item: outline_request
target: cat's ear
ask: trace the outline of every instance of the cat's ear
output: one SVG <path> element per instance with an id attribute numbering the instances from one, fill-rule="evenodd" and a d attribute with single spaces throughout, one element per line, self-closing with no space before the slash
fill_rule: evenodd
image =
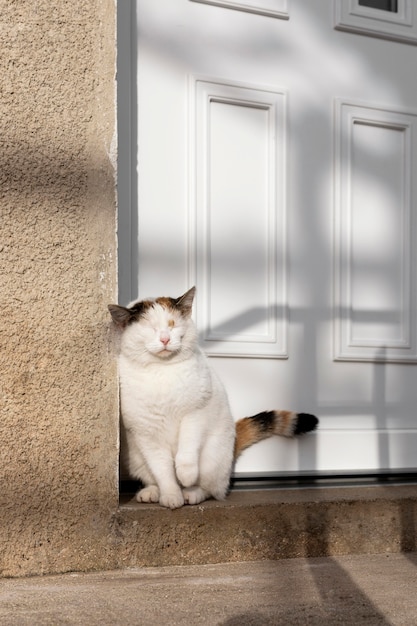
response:
<path id="1" fill-rule="evenodd" d="M 183 295 L 176 299 L 175 303 L 177 308 L 181 311 L 185 318 L 186 317 L 190 316 L 192 311 L 192 306 L 196 289 L 195 285 Z"/>
<path id="2" fill-rule="evenodd" d="M 122 328 L 125 328 L 131 319 L 131 315 L 132 315 L 131 311 L 127 308 L 117 305 L 111 304 L 107 306 L 112 318 L 116 325 Z"/>

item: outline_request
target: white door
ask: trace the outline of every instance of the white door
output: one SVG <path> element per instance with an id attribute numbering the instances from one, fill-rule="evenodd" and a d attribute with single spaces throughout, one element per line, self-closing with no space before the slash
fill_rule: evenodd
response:
<path id="1" fill-rule="evenodd" d="M 408 0 L 377 3 L 366 0 L 140 0 L 136 2 L 137 52 L 132 65 L 137 84 L 138 269 L 132 292 L 124 298 L 179 294 L 197 284 L 196 318 L 202 343 L 226 384 L 235 418 L 276 407 L 316 413 L 320 418 L 320 431 L 298 441 L 268 440 L 246 451 L 237 465 L 237 474 L 271 474 L 288 471 L 366 471 L 417 468 L 417 258 L 417 192 L 413 168 L 417 161 L 416 4 Z"/>

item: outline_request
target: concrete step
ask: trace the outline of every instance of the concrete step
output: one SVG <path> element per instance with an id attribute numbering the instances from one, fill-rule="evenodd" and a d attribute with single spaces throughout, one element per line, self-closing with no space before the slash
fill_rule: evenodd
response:
<path id="1" fill-rule="evenodd" d="M 157 505 L 139 504 L 130 496 L 123 496 L 114 523 L 115 548 L 119 567 L 204 564 L 239 561 L 272 560 L 302 557 L 316 557 L 358 554 L 411 552 L 417 550 L 417 484 L 379 486 L 295 488 L 233 491 L 224 502 L 208 501 L 196 506 L 187 506 L 173 511 L 164 509 Z"/>

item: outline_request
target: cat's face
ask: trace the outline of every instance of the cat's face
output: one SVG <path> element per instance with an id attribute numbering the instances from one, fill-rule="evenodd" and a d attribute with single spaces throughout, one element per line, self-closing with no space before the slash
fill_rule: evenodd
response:
<path id="1" fill-rule="evenodd" d="M 122 350 L 132 358 L 138 361 L 147 362 L 152 357 L 163 360 L 171 359 L 179 355 L 185 357 L 195 344 L 196 338 L 196 333 L 194 325 L 191 319 L 191 312 L 195 288 L 193 288 L 177 299 L 163 297 L 152 300 L 146 300 L 133 303 L 127 307 L 121 307 L 117 305 L 109 305 L 109 310 L 115 323 L 123 329 Z"/>

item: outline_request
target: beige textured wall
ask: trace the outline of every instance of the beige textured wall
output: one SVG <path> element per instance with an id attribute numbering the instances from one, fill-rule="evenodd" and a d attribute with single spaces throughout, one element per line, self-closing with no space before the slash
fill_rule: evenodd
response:
<path id="1" fill-rule="evenodd" d="M 0 575 L 16 575 L 111 566 L 106 560 L 112 540 L 112 519 L 117 507 L 117 460 L 118 456 L 117 387 L 115 364 L 111 351 L 106 304 L 116 299 L 115 190 L 115 2 L 111 0 L 0 0 L 0 274 L 1 296 L 0 341 Z"/>

